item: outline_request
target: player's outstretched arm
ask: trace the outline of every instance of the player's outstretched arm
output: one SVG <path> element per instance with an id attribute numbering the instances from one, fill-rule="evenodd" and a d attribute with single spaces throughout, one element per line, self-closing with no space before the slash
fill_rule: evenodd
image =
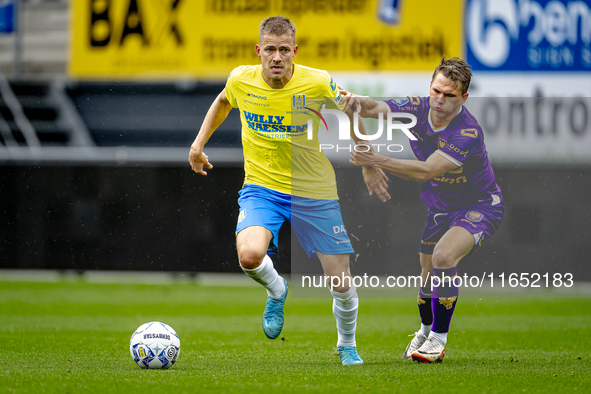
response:
<path id="1" fill-rule="evenodd" d="M 392 197 L 387 193 L 389 179 L 381 168 L 377 168 L 370 166 L 363 166 L 362 170 L 364 181 L 366 184 L 370 196 L 374 194 L 384 203 Z M 354 114 L 352 108 L 345 111 L 349 118 L 351 130 L 350 131 L 351 136 L 357 144 L 361 141 L 354 132 L 353 127 L 354 122 L 353 118 Z M 359 132 L 364 135 L 367 135 L 366 130 L 362 120 L 359 120 Z"/>
<path id="2" fill-rule="evenodd" d="M 225 88 L 216 98 L 210 107 L 203 122 L 200 130 L 190 149 L 189 160 L 192 170 L 201 175 L 207 175 L 203 168 L 212 169 L 213 165 L 208 160 L 208 156 L 203 153 L 204 146 L 218 126 L 227 118 L 228 114 L 232 108 L 226 97 Z"/>
<path id="3" fill-rule="evenodd" d="M 350 156 L 350 162 L 355 165 L 360 166 L 370 165 L 374 167 L 380 168 L 398 177 L 409 180 L 425 182 L 457 168 L 458 166 L 437 153 L 433 153 L 426 161 L 398 159 L 383 156 L 378 154 L 372 149 L 368 149 L 369 143 L 361 140 L 357 146 L 359 148 L 353 151 Z"/>
<path id="4" fill-rule="evenodd" d="M 344 109 L 345 112 L 351 109 L 356 112 L 359 112 L 360 116 L 366 118 L 373 118 L 377 119 L 380 113 L 384 113 L 385 114 L 389 112 L 389 107 L 384 101 L 376 101 L 370 97 L 366 96 L 360 96 L 345 90 L 346 89 L 339 88 L 344 97 L 340 100 L 339 104 L 347 103 Z"/>

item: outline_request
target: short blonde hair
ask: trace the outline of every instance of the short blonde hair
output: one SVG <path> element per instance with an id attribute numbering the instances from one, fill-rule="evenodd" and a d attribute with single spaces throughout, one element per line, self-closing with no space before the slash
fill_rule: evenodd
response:
<path id="1" fill-rule="evenodd" d="M 292 36 L 295 45 L 296 27 L 290 19 L 280 16 L 273 16 L 265 19 L 261 22 L 259 30 L 259 43 L 261 43 L 265 34 L 269 35 L 278 36 L 287 35 Z"/>

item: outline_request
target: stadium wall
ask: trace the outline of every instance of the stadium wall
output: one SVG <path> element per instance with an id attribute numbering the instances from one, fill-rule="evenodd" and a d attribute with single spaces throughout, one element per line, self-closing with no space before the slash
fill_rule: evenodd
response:
<path id="1" fill-rule="evenodd" d="M 193 271 L 226 272 L 239 271 L 235 250 L 234 230 L 238 212 L 237 193 L 244 177 L 241 167 L 215 168 L 206 179 L 193 174 L 188 166 L 155 167 L 113 166 L 6 166 L 0 171 L 0 211 L 4 221 L 0 229 L 0 267 L 30 269 Z M 463 272 L 540 272 L 572 272 L 575 280 L 591 280 L 591 269 L 583 257 L 591 254 L 591 246 L 587 238 L 589 221 L 588 198 L 591 193 L 591 168 L 575 168 L 497 167 L 496 173 L 507 207 L 503 225 L 495 236 L 461 265 Z M 385 204 L 368 195 L 359 170 L 343 165 L 336 168 L 343 217 L 357 255 L 352 257 L 354 272 L 375 275 L 410 275 L 418 272 L 418 247 L 427 213 L 426 208 L 419 200 L 420 184 L 393 179 L 390 184 L 391 201 Z M 289 245 L 289 226 L 283 226 L 279 254 L 275 260 L 280 272 L 289 272 L 291 262 L 307 262 L 301 247 Z"/>

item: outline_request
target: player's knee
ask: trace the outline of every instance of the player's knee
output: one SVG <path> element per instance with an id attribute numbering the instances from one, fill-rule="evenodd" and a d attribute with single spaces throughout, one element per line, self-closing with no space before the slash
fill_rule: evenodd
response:
<path id="1" fill-rule="evenodd" d="M 350 284 L 346 283 L 338 285 L 336 285 L 332 286 L 331 290 L 334 292 L 341 293 L 345 293 L 349 291 L 351 287 Z"/>
<path id="2" fill-rule="evenodd" d="M 261 264 L 265 256 L 265 253 L 261 253 L 257 251 L 253 250 L 246 249 L 244 250 L 240 250 L 238 254 L 239 261 L 241 266 L 245 269 L 254 269 L 258 268 Z"/>
<path id="3" fill-rule="evenodd" d="M 448 251 L 444 249 L 438 249 L 436 248 L 432 256 L 432 264 L 433 268 L 441 269 L 452 268 L 454 265 L 454 256 Z"/>
<path id="4" fill-rule="evenodd" d="M 339 293 L 346 293 L 351 289 L 352 285 L 352 277 L 347 274 L 339 273 L 338 275 L 328 276 L 329 279 L 328 286 L 331 291 Z"/>

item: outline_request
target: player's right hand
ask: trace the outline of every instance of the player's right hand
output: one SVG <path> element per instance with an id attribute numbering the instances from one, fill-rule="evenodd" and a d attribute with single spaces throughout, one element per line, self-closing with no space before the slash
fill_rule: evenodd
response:
<path id="1" fill-rule="evenodd" d="M 193 171 L 199 174 L 206 176 L 208 174 L 204 170 L 204 168 L 208 169 L 212 169 L 213 165 L 208 161 L 208 156 L 204 154 L 201 150 L 199 150 L 193 146 L 191 146 L 190 152 L 188 160 L 190 164 Z"/>

